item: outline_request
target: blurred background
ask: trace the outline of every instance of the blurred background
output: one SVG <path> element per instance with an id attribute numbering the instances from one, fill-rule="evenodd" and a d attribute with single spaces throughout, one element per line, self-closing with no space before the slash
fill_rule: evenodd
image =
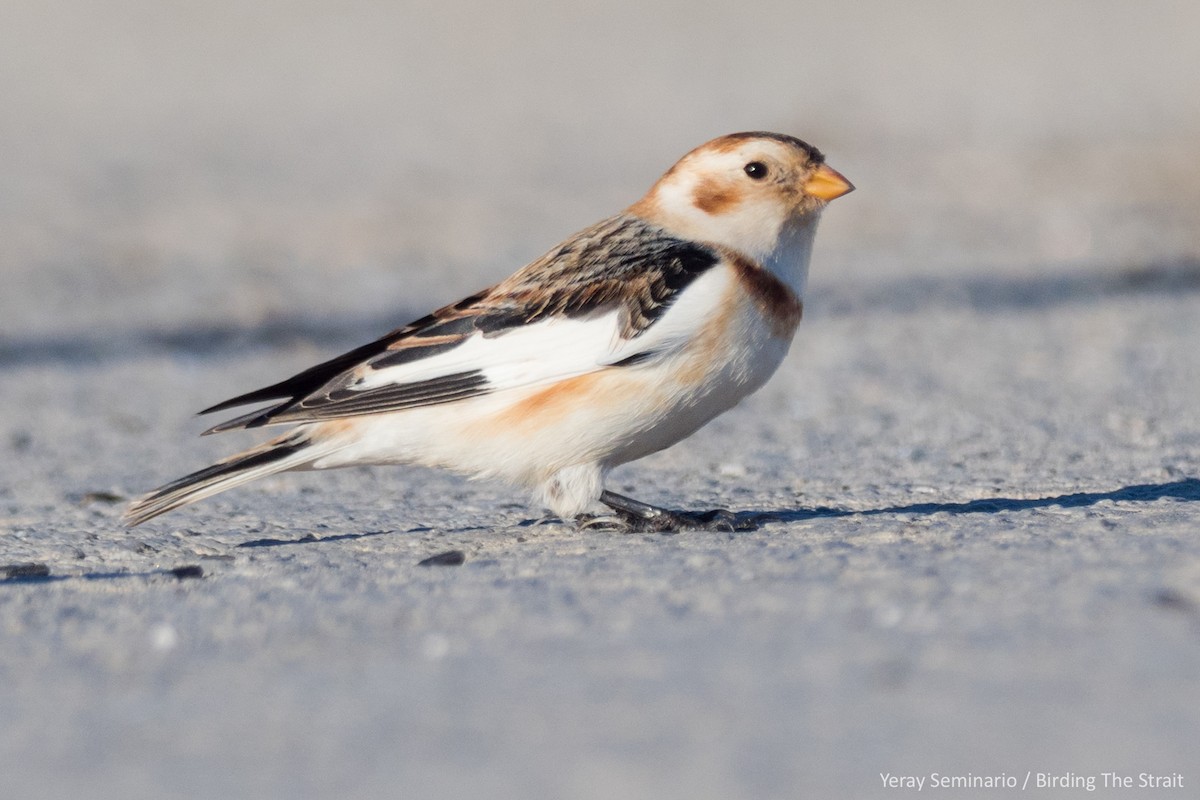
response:
<path id="1" fill-rule="evenodd" d="M 49 577 L 0 585 L 0 797 L 170 797 L 442 796 L 592 798 L 870 797 L 878 772 L 1150 769 L 1192 775 L 1200 700 L 1200 559 L 1195 510 L 1200 490 L 1200 4 L 1193 0 L 599 2 L 0 0 L 0 408 L 0 564 L 41 563 Z M 737 536 L 618 537 L 526 524 L 537 511 L 506 488 L 419 470 L 347 470 L 261 482 L 128 533 L 116 521 L 123 499 L 237 448 L 238 434 L 197 440 L 196 409 L 275 380 L 504 277 L 572 232 L 635 201 L 682 153 L 719 134 L 751 129 L 784 131 L 814 143 L 858 188 L 824 215 L 795 360 L 758 394 L 686 443 L 615 472 L 611 487 L 666 506 L 785 510 L 791 521 Z M 454 546 L 468 553 L 463 568 L 426 570 L 419 561 Z M 164 570 L 198 563 L 206 578 L 181 582 Z"/>
<path id="2" fill-rule="evenodd" d="M 51 343 L 132 347 L 166 333 L 175 344 L 213 330 L 258 335 L 322 324 L 329 334 L 369 335 L 501 278 L 566 235 L 636 199 L 683 152 L 716 135 L 744 129 L 776 129 L 811 141 L 860 188 L 827 214 L 814 267 L 812 313 L 831 303 L 976 289 L 1001 291 L 1009 279 L 1070 292 L 1097 280 L 1196 282 L 1200 249 L 1200 6 L 1191 0 L 1142 2 L 693 2 L 398 2 L 53 0 L 0 5 L 0 277 L 0 340 L 9 351 Z"/>

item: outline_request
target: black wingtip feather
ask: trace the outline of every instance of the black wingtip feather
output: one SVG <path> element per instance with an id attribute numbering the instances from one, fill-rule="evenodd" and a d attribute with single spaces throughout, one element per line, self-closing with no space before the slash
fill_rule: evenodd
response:
<path id="1" fill-rule="evenodd" d="M 279 464 L 292 456 L 303 451 L 308 443 L 305 438 L 293 435 L 194 472 L 160 487 L 146 495 L 135 500 L 127 507 L 122 517 L 124 527 L 134 527 L 154 517 L 212 494 L 214 489 L 221 491 L 243 482 L 239 478 L 263 467 Z"/>
<path id="2" fill-rule="evenodd" d="M 250 392 L 221 402 L 198 412 L 197 415 L 205 415 L 238 407 L 244 405 L 292 396 L 283 386 L 287 381 Z"/>
<path id="3" fill-rule="evenodd" d="M 283 381 L 223 401 L 198 413 L 203 415 L 254 403 L 284 399 L 293 400 L 311 393 L 347 369 L 387 350 L 388 345 L 405 329 L 401 328 L 367 344 L 305 370 Z"/>

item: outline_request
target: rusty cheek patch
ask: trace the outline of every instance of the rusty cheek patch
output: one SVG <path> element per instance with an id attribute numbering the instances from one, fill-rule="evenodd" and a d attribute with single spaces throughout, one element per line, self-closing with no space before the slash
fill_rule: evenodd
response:
<path id="1" fill-rule="evenodd" d="M 792 336 L 802 317 L 803 305 L 789 287 L 765 269 L 745 258 L 737 255 L 731 255 L 739 282 L 759 310 L 769 322 L 773 335 L 778 338 L 784 338 Z"/>
<path id="2" fill-rule="evenodd" d="M 737 204 L 741 199 L 741 193 L 733 187 L 712 178 L 705 178 L 698 183 L 693 192 L 693 202 L 696 207 L 709 214 L 719 214 Z"/>

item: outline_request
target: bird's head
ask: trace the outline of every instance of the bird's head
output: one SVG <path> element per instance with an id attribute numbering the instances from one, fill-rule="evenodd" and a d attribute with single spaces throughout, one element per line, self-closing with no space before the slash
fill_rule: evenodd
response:
<path id="1" fill-rule="evenodd" d="M 792 136 L 764 132 L 734 133 L 708 142 L 688 153 L 663 175 L 640 201 L 628 210 L 683 237 L 724 245 L 756 258 L 767 258 L 796 227 L 809 228 L 827 203 L 855 188 L 839 173 L 826 165 L 819 150 Z"/>

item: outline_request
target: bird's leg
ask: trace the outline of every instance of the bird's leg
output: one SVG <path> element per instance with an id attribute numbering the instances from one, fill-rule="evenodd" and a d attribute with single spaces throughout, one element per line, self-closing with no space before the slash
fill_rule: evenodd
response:
<path id="1" fill-rule="evenodd" d="M 600 502 L 612 509 L 632 532 L 655 532 L 666 533 L 689 529 L 724 531 L 744 530 L 755 527 L 752 522 L 748 526 L 739 523 L 734 513 L 722 508 L 703 512 L 691 512 L 673 511 L 661 508 L 606 490 L 601 493 Z"/>

